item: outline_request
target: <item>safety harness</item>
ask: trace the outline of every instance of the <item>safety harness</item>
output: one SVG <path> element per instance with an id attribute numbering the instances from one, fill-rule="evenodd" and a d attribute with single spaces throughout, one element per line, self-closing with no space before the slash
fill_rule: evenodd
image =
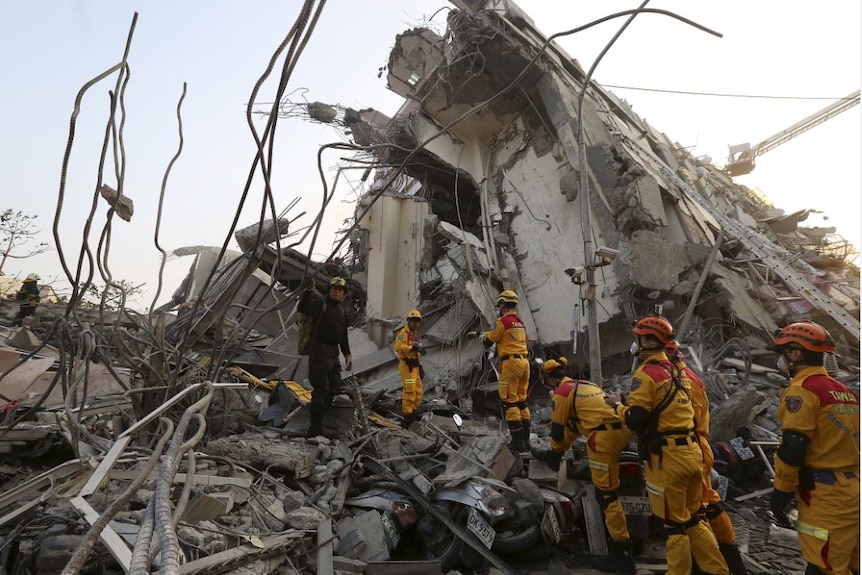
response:
<path id="1" fill-rule="evenodd" d="M 681 391 L 690 397 L 681 380 L 682 373 L 678 366 L 669 361 L 671 367 L 670 371 L 660 361 L 649 361 L 660 366 L 666 372 L 669 377 L 671 384 L 659 405 L 650 413 L 645 430 L 639 444 L 639 452 L 643 460 L 648 460 L 647 452 L 659 455 L 659 467 L 661 467 L 662 457 L 662 444 L 666 443 L 665 436 L 691 434 L 695 429 L 674 429 L 659 431 L 658 426 L 660 414 L 672 403 L 677 393 Z"/>

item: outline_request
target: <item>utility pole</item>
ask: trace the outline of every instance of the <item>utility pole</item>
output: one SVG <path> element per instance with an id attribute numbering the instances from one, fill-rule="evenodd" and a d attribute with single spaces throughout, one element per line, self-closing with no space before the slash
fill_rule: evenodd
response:
<path id="1" fill-rule="evenodd" d="M 605 47 L 595 60 L 585 77 L 578 96 L 577 117 L 580 207 L 585 266 L 586 295 L 585 299 L 587 308 L 590 380 L 602 385 L 601 352 L 596 295 L 597 286 L 595 275 L 597 257 L 592 236 L 591 207 L 589 194 L 588 173 L 589 169 L 586 158 L 585 131 L 583 125 L 583 103 L 593 74 L 600 61 L 617 39 L 650 0 L 644 0 L 641 4 L 630 16 Z"/>
<path id="2" fill-rule="evenodd" d="M 596 58 L 585 77 L 578 95 L 577 111 L 579 188 L 582 232 L 584 248 L 586 295 L 584 299 L 587 307 L 588 327 L 590 380 L 602 385 L 601 352 L 599 337 L 598 312 L 596 304 L 597 283 L 595 275 L 596 267 L 608 265 L 616 254 L 615 250 L 600 248 L 596 250 L 592 237 L 591 207 L 589 195 L 588 174 L 589 169 L 586 158 L 585 132 L 583 126 L 583 103 L 594 72 L 599 63 L 610 48 L 638 14 L 644 11 L 649 0 L 644 0 L 637 9 L 618 13 L 613 16 L 629 14 L 629 17 Z M 648 10 L 672 17 L 721 38 L 720 34 L 676 14 L 663 10 Z"/>
<path id="3" fill-rule="evenodd" d="M 586 291 L 585 299 L 587 310 L 590 380 L 601 385 L 602 379 L 598 316 L 596 303 L 595 252 L 592 236 L 591 211 L 588 182 L 586 156 L 586 148 L 582 118 L 583 99 L 589 79 L 585 78 L 583 87 L 579 96 L 578 115 L 578 143 L 579 171 L 580 180 L 579 185 L 582 234 L 584 247 Z"/>

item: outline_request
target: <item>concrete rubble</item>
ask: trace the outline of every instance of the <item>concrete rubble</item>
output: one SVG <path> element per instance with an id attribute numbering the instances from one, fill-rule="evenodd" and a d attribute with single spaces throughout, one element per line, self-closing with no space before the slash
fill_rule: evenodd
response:
<path id="1" fill-rule="evenodd" d="M 512 1 L 486 11 L 482 2 L 455 0 L 445 38 L 421 28 L 398 35 L 387 68 L 390 89 L 406 99 L 395 117 L 318 102 L 304 105 L 308 119 L 342 127 L 378 169 L 358 203 L 346 254 L 321 263 L 284 244 L 291 219 L 266 220 L 235 234 L 240 252 L 198 245 L 175 251 L 192 259 L 188 275 L 166 305 L 147 314 L 82 309 L 47 303 L 21 329 L 0 328 L 0 574 L 53 573 L 348 573 L 385 574 L 580 572 L 595 544 L 588 518 L 590 490 L 583 445 L 576 444 L 558 475 L 527 456 L 510 452 L 496 394 L 495 361 L 467 331 L 487 329 L 494 319 L 493 298 L 504 288 L 518 291 L 534 358 L 566 356 L 574 375 L 590 377 L 590 333 L 583 312 L 588 301 L 597 306 L 603 388 L 626 388 L 631 371 L 629 322 L 658 308 L 673 321 L 691 365 L 704 377 L 711 400 L 711 434 L 721 483 L 746 563 L 752 573 L 789 573 L 804 570 L 795 535 L 766 522 L 772 457 L 778 441 L 777 402 L 785 381 L 767 347 L 773 330 L 789 321 L 812 319 L 828 328 L 839 344 L 828 371 L 859 392 L 859 271 L 852 246 L 829 229 L 803 227 L 807 212 L 787 214 L 758 192 L 745 188 L 705 158 L 696 158 L 633 112 L 629 104 L 596 83 L 588 84 L 582 117 L 587 162 L 579 162 L 577 101 L 586 75 L 579 62 L 545 39 Z M 355 365 L 325 422 L 326 437 L 307 438 L 307 358 L 298 354 L 294 306 L 307 277 L 323 289 L 334 274 L 348 278 L 347 306 Z M 419 417 L 407 430 L 400 427 L 401 384 L 391 340 L 412 307 L 423 311 L 425 394 Z M 503 495 L 513 513 L 495 527 L 500 542 L 536 532 L 529 552 L 508 543 L 485 545 L 441 495 L 472 480 Z M 542 531 L 545 488 L 569 493 L 574 512 L 557 542 Z M 550 424 L 550 398 L 532 376 L 529 402 L 533 415 L 532 446 L 546 445 Z M 643 570 L 664 570 L 661 530 L 644 519 L 646 532 L 637 562 Z M 583 222 L 590 221 L 595 252 L 580 252 Z M 8 326 L 16 310 L 14 301 L 3 301 L 0 313 Z M 115 209 L 125 198 L 107 186 L 101 192 Z M 592 219 L 583 217 L 583 195 L 588 193 Z M 583 275 L 590 267 L 598 274 L 594 286 Z"/>

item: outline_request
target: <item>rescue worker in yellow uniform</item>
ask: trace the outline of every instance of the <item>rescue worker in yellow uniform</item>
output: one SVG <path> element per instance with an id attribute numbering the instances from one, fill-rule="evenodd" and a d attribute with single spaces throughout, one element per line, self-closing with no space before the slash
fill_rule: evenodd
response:
<path id="1" fill-rule="evenodd" d="M 596 384 L 583 380 L 574 380 L 565 374 L 567 363 L 564 358 L 546 360 L 542 367 L 542 374 L 546 385 L 553 384 L 550 450 L 534 452 L 534 457 L 550 466 L 553 470 L 558 470 L 562 456 L 580 436 L 585 436 L 591 479 L 596 491 L 596 497 L 604 514 L 605 525 L 612 541 L 609 556 L 593 557 L 592 567 L 602 571 L 636 574 L 636 567 L 632 557 L 632 545 L 625 515 L 617 494 L 620 483 L 619 472 L 619 461 L 621 453 L 629 444 L 631 434 L 607 402 L 604 391 Z"/>
<path id="2" fill-rule="evenodd" d="M 709 429 L 710 417 L 708 396 L 703 380 L 684 362 L 684 356 L 679 349 L 679 343 L 675 338 L 665 348 L 669 359 L 691 382 L 690 395 L 695 417 L 695 433 L 703 454 L 702 475 L 703 479 L 702 494 L 702 510 L 718 542 L 719 549 L 727 564 L 731 575 L 747 575 L 747 570 L 737 545 L 733 525 L 721 502 L 721 497 L 712 486 L 711 473 L 714 463 L 714 457 L 709 440 Z"/>
<path id="3" fill-rule="evenodd" d="M 407 428 L 416 419 L 416 410 L 421 402 L 424 390 L 423 385 L 424 370 L 421 365 L 421 358 L 426 352 L 419 340 L 419 329 L 422 319 L 420 311 L 415 309 L 408 312 L 406 325 L 398 331 L 394 344 L 394 351 L 399 360 L 398 367 L 403 386 L 402 405 L 402 427 Z"/>
<path id="4" fill-rule="evenodd" d="M 628 404 L 614 403 L 614 409 L 632 431 L 637 432 L 644 448 L 646 486 L 653 514 L 662 520 L 667 537 L 666 545 L 667 575 L 690 575 L 692 568 L 692 556 L 703 574 L 728 575 L 728 567 L 720 552 L 714 535 L 699 512 L 702 499 L 702 474 L 703 456 L 695 431 L 694 412 L 690 398 L 691 382 L 668 358 L 664 349 L 674 338 L 672 324 L 662 316 L 651 315 L 642 317 L 636 322 L 632 330 L 636 340 L 632 350 L 641 362 L 633 374 Z"/>
<path id="5" fill-rule="evenodd" d="M 860 514 L 859 445 L 859 398 L 846 386 L 827 374 L 823 362 L 825 354 L 834 352 L 834 340 L 823 327 L 813 322 L 797 322 L 778 330 L 774 336 L 775 350 L 780 354 L 778 367 L 792 377 L 788 387 L 783 391 L 779 405 L 779 419 L 782 435 L 775 459 L 775 475 L 770 505 L 771 511 L 778 521 L 786 525 L 785 509 L 796 490 L 798 517 L 796 528 L 803 557 L 807 563 L 805 575 L 831 574 L 846 575 L 859 573 Z"/>
<path id="6" fill-rule="evenodd" d="M 523 452 L 528 450 L 526 444 L 529 440 L 531 416 L 526 403 L 530 371 L 528 357 L 527 336 L 523 322 L 517 313 L 518 296 L 513 290 L 504 290 L 499 295 L 496 302 L 498 307 L 499 315 L 493 328 L 479 336 L 486 348 L 496 343 L 496 351 L 500 362 L 498 391 L 512 440 L 509 446 L 512 451 Z"/>

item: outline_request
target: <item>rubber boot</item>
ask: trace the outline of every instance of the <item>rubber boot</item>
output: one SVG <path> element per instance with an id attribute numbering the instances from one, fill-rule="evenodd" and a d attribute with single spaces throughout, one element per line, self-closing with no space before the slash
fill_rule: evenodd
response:
<path id="1" fill-rule="evenodd" d="M 632 546 L 631 541 L 615 542 L 609 541 L 609 555 L 596 556 L 591 559 L 591 566 L 595 569 L 605 572 L 611 572 L 622 573 L 628 575 L 634 575 L 637 569 L 632 556 Z"/>
<path id="2" fill-rule="evenodd" d="M 310 424 L 306 434 L 307 439 L 308 438 L 319 436 L 324 434 L 323 421 L 324 412 L 318 406 L 312 406 L 309 408 Z"/>
<path id="3" fill-rule="evenodd" d="M 617 562 L 614 556 L 613 542 L 609 542 L 609 555 L 601 555 L 593 556 L 590 561 L 590 564 L 593 569 L 608 573 L 614 573 L 617 569 Z"/>
<path id="4" fill-rule="evenodd" d="M 637 570 L 633 557 L 632 541 L 623 541 L 621 542 L 615 542 L 614 545 L 616 551 L 615 556 L 617 563 L 617 572 L 628 575 L 634 575 Z"/>
<path id="5" fill-rule="evenodd" d="M 527 450 L 524 440 L 524 435 L 523 428 L 520 421 L 510 421 L 508 424 L 511 437 L 511 441 L 508 446 L 511 451 L 519 453 L 526 452 Z"/>
<path id="6" fill-rule="evenodd" d="M 531 419 L 522 419 L 521 422 L 523 430 L 524 436 L 524 443 L 526 447 L 525 451 L 529 451 L 531 447 L 530 443 L 531 423 Z"/>
<path id="7" fill-rule="evenodd" d="M 412 423 L 416 421 L 416 416 L 415 412 L 408 414 L 402 414 L 401 428 L 405 429 L 409 428 Z"/>
<path id="8" fill-rule="evenodd" d="M 747 570 L 745 566 L 743 558 L 742 558 L 738 547 L 736 543 L 719 543 L 719 549 L 727 564 L 729 569 L 730 575 L 747 575 Z"/>

